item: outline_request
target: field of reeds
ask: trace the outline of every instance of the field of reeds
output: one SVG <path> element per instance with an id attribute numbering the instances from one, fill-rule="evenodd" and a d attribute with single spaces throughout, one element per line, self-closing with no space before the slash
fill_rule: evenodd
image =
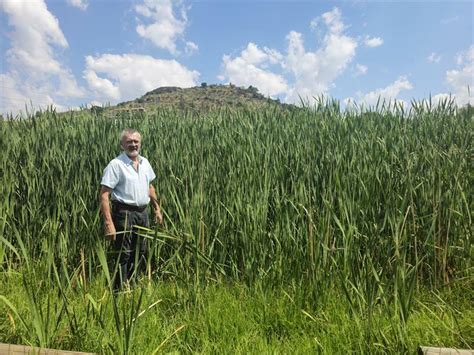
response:
<path id="1" fill-rule="evenodd" d="M 473 144 L 474 121 L 472 107 L 459 108 L 448 102 L 436 107 L 415 102 L 410 110 L 391 106 L 341 111 L 337 102 L 320 100 L 313 108 L 223 109 L 204 114 L 166 109 L 111 117 L 85 110 L 60 115 L 51 110 L 25 118 L 0 121 L 0 342 L 32 345 L 69 350 L 111 353 L 201 352 L 206 353 L 413 353 L 419 345 L 471 348 L 474 344 L 472 212 L 474 191 Z M 120 152 L 119 133 L 130 126 L 142 132 L 142 155 L 147 157 L 157 173 L 156 187 L 165 217 L 164 225 L 142 230 L 142 237 L 148 239 L 149 251 L 144 275 L 128 292 L 114 295 L 110 286 L 114 267 L 110 262 L 108 242 L 104 239 L 98 205 L 99 184 L 104 166 Z"/>

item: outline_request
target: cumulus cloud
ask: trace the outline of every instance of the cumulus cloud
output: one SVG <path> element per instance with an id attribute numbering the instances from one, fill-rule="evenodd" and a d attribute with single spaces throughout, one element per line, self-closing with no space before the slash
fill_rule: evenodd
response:
<path id="1" fill-rule="evenodd" d="M 99 77 L 93 69 L 89 68 L 84 71 L 84 78 L 87 82 L 91 90 L 97 95 L 104 98 L 106 102 L 107 101 L 118 101 L 121 97 L 120 89 L 110 80 L 106 78 Z M 87 57 L 87 61 L 92 63 L 87 67 L 94 66 L 94 59 L 91 57 Z"/>
<path id="2" fill-rule="evenodd" d="M 179 54 L 177 47 L 177 40 L 184 41 L 184 36 L 185 30 L 188 24 L 186 9 L 181 3 L 181 1 L 163 0 L 144 0 L 142 4 L 137 5 L 134 10 L 140 15 L 139 22 L 136 28 L 137 33 L 142 37 L 149 40 L 158 47 L 169 51 L 173 55 Z M 187 48 L 188 54 L 190 49 L 194 51 L 198 48 L 196 44 L 188 41 L 185 45 L 185 51 Z M 175 13 L 175 7 L 178 13 L 177 17 Z"/>
<path id="3" fill-rule="evenodd" d="M 327 27 L 328 31 L 324 37 L 320 48 L 314 52 L 306 51 L 301 33 L 293 31 L 287 35 L 288 47 L 287 54 L 284 64 L 286 70 L 293 74 L 294 78 L 294 83 L 284 99 L 289 102 L 298 102 L 301 97 L 306 98 L 325 94 L 332 87 L 335 80 L 347 67 L 354 57 L 357 46 L 357 40 L 344 34 L 345 27 L 342 21 L 340 11 L 336 8 L 320 17 Z"/>
<path id="4" fill-rule="evenodd" d="M 49 11 L 44 0 L 30 1 L 2 0 L 0 9 L 6 13 L 11 31 L 8 35 L 11 40 L 10 45 L 4 56 L 7 70 L 0 73 L 0 112 L 4 113 L 11 112 L 15 114 L 25 109 L 25 105 L 40 109 L 53 104 L 60 111 L 82 103 L 78 99 L 90 101 L 93 94 L 95 102 L 112 103 L 137 97 L 148 91 L 160 86 L 173 86 L 188 87 L 197 85 L 199 73 L 188 69 L 174 60 L 162 60 L 151 57 L 131 54 L 116 55 L 106 54 L 95 57 L 87 55 L 83 76 L 90 90 L 80 87 L 70 69 L 60 61 L 59 56 L 63 50 L 68 49 L 68 43 L 60 27 L 58 19 Z M 199 49 L 195 43 L 189 41 L 185 43 L 186 51 L 190 53 Z M 71 1 L 71 5 L 87 7 L 87 1 Z M 147 8 L 152 12 L 158 10 L 156 8 Z M 146 7 L 141 11 L 146 14 Z"/>
<path id="5" fill-rule="evenodd" d="M 448 101 L 455 100 L 455 98 L 453 95 L 445 93 L 439 93 L 441 94 L 437 94 L 431 97 L 431 102 L 435 105 L 437 105 L 447 100 Z"/>
<path id="6" fill-rule="evenodd" d="M 81 10 L 84 11 L 86 10 L 88 6 L 88 2 L 85 0 L 67 0 L 68 4 Z"/>
<path id="7" fill-rule="evenodd" d="M 356 71 L 355 76 L 361 76 L 367 74 L 368 70 L 368 67 L 364 65 L 360 64 L 356 64 Z"/>
<path id="8" fill-rule="evenodd" d="M 379 88 L 366 94 L 358 93 L 358 99 L 356 100 L 358 104 L 362 104 L 367 106 L 371 106 L 376 105 L 378 101 L 382 102 L 383 101 L 389 102 L 389 101 L 393 103 L 396 102 L 406 105 L 406 103 L 401 100 L 397 99 L 397 98 L 401 91 L 405 90 L 409 90 L 413 88 L 413 86 L 408 80 L 405 76 L 401 76 L 394 82 L 390 84 L 384 88 Z"/>
<path id="9" fill-rule="evenodd" d="M 334 8 L 333 10 L 322 14 L 322 15 L 311 20 L 310 24 L 310 28 L 314 30 L 319 27 L 321 23 L 327 26 L 331 32 L 336 33 L 340 33 L 344 31 L 346 27 L 342 21 L 341 16 L 340 10 L 338 8 Z"/>
<path id="10" fill-rule="evenodd" d="M 342 33 L 345 28 L 345 27 L 342 21 L 341 16 L 340 10 L 337 8 L 332 9 L 334 10 L 324 13 L 321 17 L 322 19 L 328 28 L 331 33 Z"/>
<path id="11" fill-rule="evenodd" d="M 12 30 L 9 34 L 10 41 L 10 47 L 6 52 L 6 61 L 8 70 L 1 75 L 1 82 L 3 94 L 0 110 L 3 112 L 10 111 L 16 112 L 23 109 L 25 104 L 25 99 L 34 106 L 44 106 L 52 104 L 60 107 L 61 97 L 80 97 L 84 96 L 84 90 L 78 86 L 70 69 L 61 63 L 54 54 L 55 50 L 68 48 L 68 43 L 60 28 L 58 20 L 48 9 L 44 1 L 40 0 L 33 2 L 29 1 L 3 0 L 1 8 L 7 15 L 8 23 Z"/>
<path id="12" fill-rule="evenodd" d="M 198 45 L 193 42 L 189 41 L 187 41 L 185 47 L 185 53 L 189 55 L 190 55 L 198 51 Z"/>
<path id="13" fill-rule="evenodd" d="M 58 74 L 61 70 L 61 64 L 53 57 L 53 46 L 64 48 L 69 46 L 59 26 L 59 22 L 48 10 L 45 3 L 41 0 L 36 3 L 24 1 L 5 0 L 2 9 L 7 13 L 9 25 L 15 28 L 11 34 L 11 47 L 7 52 L 7 58 L 11 63 L 24 65 L 29 70 L 43 74 Z"/>
<path id="14" fill-rule="evenodd" d="M 241 53 L 241 58 L 246 62 L 250 64 L 259 65 L 265 66 L 269 64 L 275 64 L 281 62 L 282 56 L 278 51 L 264 47 L 263 50 L 259 49 L 257 45 L 253 43 L 249 43 L 247 47 Z"/>
<path id="15" fill-rule="evenodd" d="M 341 12 L 336 8 L 311 21 L 312 29 L 320 23 L 325 26 L 326 32 L 321 42 L 320 48 L 313 52 L 306 50 L 302 34 L 292 30 L 286 37 L 288 45 L 286 53 L 282 54 L 276 50 L 265 47 L 261 48 L 250 42 L 238 57 L 233 58 L 227 54 L 223 56 L 220 80 L 227 80 L 237 85 L 244 86 L 251 85 L 255 86 L 266 95 L 283 95 L 286 102 L 299 102 L 301 98 L 305 99 L 324 94 L 334 85 L 334 81 L 347 67 L 354 57 L 357 44 L 356 39 L 348 36 L 344 33 L 346 27 L 342 20 Z M 291 76 L 292 82 L 288 83 L 283 75 L 285 72 Z"/>
<path id="16" fill-rule="evenodd" d="M 433 52 L 427 57 L 427 61 L 430 63 L 439 63 L 441 59 L 441 56 L 438 54 L 434 52 Z"/>
<path id="17" fill-rule="evenodd" d="M 222 66 L 224 74 L 220 76 L 221 81 L 226 79 L 230 82 L 240 86 L 256 86 L 262 94 L 269 96 L 274 96 L 287 91 L 288 88 L 285 80 L 282 76 L 265 69 L 272 64 L 277 64 L 282 58 L 281 54 L 275 51 L 265 47 L 261 50 L 255 43 L 249 43 L 247 47 L 241 52 L 240 56 L 233 58 L 227 55 L 223 56 Z"/>
<path id="18" fill-rule="evenodd" d="M 383 39 L 379 37 L 371 37 L 367 36 L 364 40 L 364 44 L 368 47 L 377 47 L 382 45 L 383 43 Z"/>
<path id="19" fill-rule="evenodd" d="M 451 94 L 445 93 L 441 93 L 434 96 L 434 100 L 438 101 L 452 95 L 458 105 L 474 104 L 471 91 L 474 86 L 474 45 L 471 45 L 469 49 L 459 54 L 456 59 L 458 68 L 447 71 L 445 79 L 451 89 Z"/>
<path id="20" fill-rule="evenodd" d="M 467 65 L 472 64 L 473 60 L 474 62 L 474 45 L 471 45 L 469 49 L 467 51 L 459 53 L 456 57 L 456 63 L 460 66 L 464 65 L 465 64 Z"/>
<path id="21" fill-rule="evenodd" d="M 5 114 L 13 113 L 15 115 L 21 111 L 30 110 L 31 105 L 33 105 L 32 109 L 34 110 L 40 107 L 45 108 L 51 105 L 57 106 L 52 98 L 46 90 L 37 90 L 27 82 L 23 83 L 23 85 L 18 85 L 21 79 L 16 72 L 11 72 L 4 74 L 0 74 L 0 86 L 1 90 L 0 99 L 0 113 Z"/>
<path id="22" fill-rule="evenodd" d="M 120 100 L 127 100 L 135 98 L 142 95 L 146 92 L 161 86 L 167 86 L 190 87 L 198 85 L 199 73 L 188 69 L 174 60 L 167 60 L 157 59 L 147 55 L 127 54 L 120 55 L 110 54 L 104 54 L 96 57 L 90 56 L 86 56 L 86 68 L 83 73 L 84 78 L 95 95 L 97 100 L 114 103 Z"/>

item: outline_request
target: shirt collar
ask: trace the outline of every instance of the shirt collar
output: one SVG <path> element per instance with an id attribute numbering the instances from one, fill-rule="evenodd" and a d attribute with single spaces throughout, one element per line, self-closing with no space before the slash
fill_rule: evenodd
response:
<path id="1" fill-rule="evenodd" d="M 121 153 L 122 159 L 127 165 L 132 165 L 133 163 L 133 162 L 128 156 L 125 152 L 123 152 Z M 138 158 L 139 163 L 141 164 L 143 160 L 143 157 L 139 155 Z"/>

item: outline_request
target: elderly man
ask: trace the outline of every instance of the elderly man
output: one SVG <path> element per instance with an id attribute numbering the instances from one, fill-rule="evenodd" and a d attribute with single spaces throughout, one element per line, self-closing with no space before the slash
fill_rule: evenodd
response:
<path id="1" fill-rule="evenodd" d="M 146 250 L 146 240 L 138 236 L 132 226 L 138 226 L 149 227 L 147 207 L 151 199 L 156 222 L 162 224 L 163 219 L 156 195 L 156 191 L 151 183 L 156 176 L 150 164 L 147 159 L 139 155 L 141 144 L 141 135 L 137 130 L 127 129 L 122 132 L 120 139 L 123 152 L 109 163 L 105 169 L 101 180 L 100 201 L 100 207 L 105 224 L 105 236 L 113 242 L 113 248 L 118 254 L 118 273 L 116 272 L 114 278 L 114 289 L 120 289 L 124 283 L 128 282 L 134 272 L 138 270 L 139 262 L 143 262 Z M 109 203 L 109 196 L 111 196 L 112 210 Z"/>

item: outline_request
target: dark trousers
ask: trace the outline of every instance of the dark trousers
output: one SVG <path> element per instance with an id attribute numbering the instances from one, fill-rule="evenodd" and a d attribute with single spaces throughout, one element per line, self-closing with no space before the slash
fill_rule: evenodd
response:
<path id="1" fill-rule="evenodd" d="M 117 290 L 121 289 L 123 285 L 141 273 L 145 265 L 146 243 L 146 239 L 137 235 L 138 230 L 133 227 L 134 225 L 148 227 L 149 225 L 148 213 L 146 209 L 142 212 L 136 211 L 132 211 L 116 208 L 112 208 L 112 219 L 117 233 L 116 238 L 113 244 L 113 250 L 115 255 L 114 274 L 114 289 Z M 126 233 L 120 233 L 124 231 Z"/>

